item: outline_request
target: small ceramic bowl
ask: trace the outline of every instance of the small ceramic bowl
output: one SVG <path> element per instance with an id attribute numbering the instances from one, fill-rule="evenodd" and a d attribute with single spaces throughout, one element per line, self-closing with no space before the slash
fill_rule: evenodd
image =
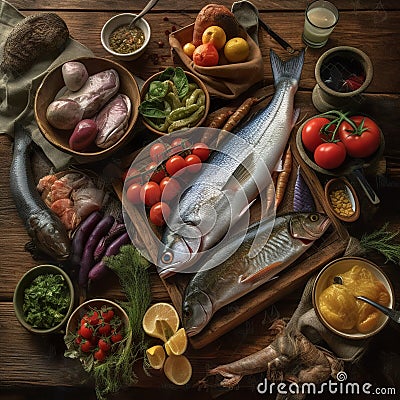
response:
<path id="1" fill-rule="evenodd" d="M 24 274 L 18 283 L 14 292 L 13 300 L 14 310 L 17 318 L 21 325 L 29 331 L 36 334 L 47 335 L 45 334 L 61 333 L 67 322 L 73 310 L 74 304 L 74 297 L 75 295 L 73 283 L 67 274 L 59 267 L 52 265 L 40 265 L 30 269 L 29 271 Z M 25 320 L 23 308 L 24 300 L 24 291 L 32 284 L 33 280 L 39 276 L 49 274 L 60 275 L 63 277 L 68 288 L 70 299 L 69 305 L 64 317 L 61 322 L 52 328 L 42 329 L 34 327 Z"/>
<path id="2" fill-rule="evenodd" d="M 56 95 L 64 85 L 62 74 L 62 66 L 57 67 L 48 73 L 44 78 L 36 93 L 34 108 L 36 121 L 43 136 L 54 146 L 60 150 L 72 156 L 79 163 L 89 163 L 101 160 L 110 156 L 132 139 L 131 133 L 138 117 L 138 107 L 140 100 L 139 88 L 133 75 L 125 68 L 117 62 L 103 58 L 93 57 L 77 58 L 70 61 L 78 61 L 84 64 L 87 70 L 89 75 L 92 75 L 110 69 L 116 70 L 120 79 L 119 93 L 127 95 L 131 101 L 131 113 L 126 130 L 116 143 L 105 149 L 94 146 L 86 151 L 73 151 L 69 145 L 69 138 L 72 132 L 54 128 L 48 121 L 46 117 L 46 111 L 49 105 L 54 99 Z"/>
<path id="3" fill-rule="evenodd" d="M 111 49 L 109 42 L 110 35 L 118 28 L 124 25 L 128 25 L 136 15 L 131 13 L 122 13 L 124 14 L 119 14 L 109 19 L 104 25 L 101 31 L 101 42 L 103 47 L 108 53 L 112 55 L 116 58 L 122 61 L 131 61 L 135 60 L 141 56 L 144 52 L 146 48 L 149 43 L 151 36 L 151 30 L 150 26 L 147 21 L 143 18 L 138 19 L 135 24 L 139 28 L 143 31 L 145 40 L 142 46 L 136 50 L 132 52 L 128 53 L 120 53 L 115 51 Z"/>
<path id="4" fill-rule="evenodd" d="M 312 292 L 312 299 L 315 312 L 323 325 L 336 334 L 347 339 L 366 339 L 380 332 L 388 322 L 389 318 L 382 313 L 375 329 L 367 333 L 351 332 L 340 331 L 329 324 L 328 322 L 319 311 L 319 300 L 320 296 L 325 289 L 333 283 L 333 279 L 335 276 L 339 276 L 350 270 L 353 266 L 357 265 L 367 268 L 379 281 L 383 283 L 389 294 L 390 300 L 388 307 L 393 307 L 394 303 L 394 293 L 392 285 L 387 277 L 377 265 L 366 259 L 358 257 L 342 257 L 329 263 L 320 271 L 315 280 Z"/>
<path id="5" fill-rule="evenodd" d="M 116 303 L 110 300 L 101 298 L 95 298 L 87 301 L 78 306 L 73 312 L 70 316 L 67 323 L 66 330 L 67 335 L 76 333 L 78 325 L 84 315 L 88 312 L 93 309 L 101 309 L 101 306 L 112 307 L 116 315 L 121 319 L 127 333 L 125 345 L 129 345 L 132 339 L 132 332 L 130 328 L 130 323 L 129 318 L 126 312 Z"/>
<path id="6" fill-rule="evenodd" d="M 202 89 L 205 95 L 205 108 L 204 113 L 200 120 L 193 126 L 190 128 L 197 127 L 202 126 L 202 125 L 206 118 L 209 111 L 210 105 L 210 96 L 206 86 L 203 81 L 193 74 L 187 71 L 184 72 L 188 78 L 189 83 L 197 83 L 198 87 Z M 158 79 L 162 72 L 160 72 L 153 75 L 146 80 L 140 92 L 140 97 L 142 103 L 149 89 L 150 83 Z M 142 121 L 146 128 L 158 135 L 161 136 L 168 134 L 167 132 L 163 132 L 156 129 L 148 123 L 142 115 Z"/>
<path id="7" fill-rule="evenodd" d="M 353 187 L 347 179 L 341 177 L 329 180 L 326 184 L 324 189 L 325 195 L 326 200 L 328 205 L 336 217 L 344 222 L 354 222 L 359 218 L 360 214 L 360 206 L 359 202 L 358 197 Z M 347 205 L 341 206 L 342 200 L 334 199 L 340 192 L 348 201 Z M 334 204 L 336 200 L 338 203 Z"/>

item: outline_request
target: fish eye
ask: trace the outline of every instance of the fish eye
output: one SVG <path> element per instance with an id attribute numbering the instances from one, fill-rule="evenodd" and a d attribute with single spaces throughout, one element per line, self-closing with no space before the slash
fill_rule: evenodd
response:
<path id="1" fill-rule="evenodd" d="M 169 251 L 168 251 L 163 254 L 161 259 L 164 264 L 170 264 L 173 260 L 173 254 Z"/>
<path id="2" fill-rule="evenodd" d="M 312 222 L 314 222 L 318 221 L 319 217 L 317 214 L 311 214 L 310 217 L 309 217 Z"/>
<path id="3" fill-rule="evenodd" d="M 183 310 L 183 317 L 187 319 L 191 317 L 192 316 L 192 312 L 190 308 L 186 307 Z"/>

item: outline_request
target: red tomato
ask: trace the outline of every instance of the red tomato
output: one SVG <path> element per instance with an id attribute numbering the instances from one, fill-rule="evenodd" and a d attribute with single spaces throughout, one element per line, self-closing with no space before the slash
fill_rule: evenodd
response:
<path id="1" fill-rule="evenodd" d="M 123 339 L 123 335 L 119 332 L 115 331 L 113 331 L 110 337 L 112 342 L 114 343 L 118 343 L 119 342 Z"/>
<path id="2" fill-rule="evenodd" d="M 331 138 L 331 135 L 325 134 L 323 130 L 322 130 L 325 125 L 332 121 L 328 119 L 323 117 L 317 117 L 309 120 L 304 126 L 301 133 L 302 142 L 305 148 L 313 153 L 318 146 Z M 333 124 L 329 129 L 329 131 L 333 131 L 335 127 Z"/>
<path id="3" fill-rule="evenodd" d="M 110 340 L 107 338 L 100 338 L 98 342 L 98 347 L 105 352 L 108 352 L 110 350 L 111 346 Z"/>
<path id="4" fill-rule="evenodd" d="M 102 321 L 101 320 L 100 324 L 97 329 L 98 333 L 102 336 L 106 336 L 110 335 L 111 331 L 111 327 L 110 323 Z"/>
<path id="5" fill-rule="evenodd" d="M 314 159 L 317 165 L 325 169 L 331 169 L 338 168 L 344 161 L 346 157 L 346 151 L 345 147 L 343 143 L 339 141 L 340 142 L 329 142 L 321 144 L 317 147 L 314 153 Z"/>
<path id="6" fill-rule="evenodd" d="M 194 145 L 191 151 L 191 153 L 198 156 L 202 162 L 206 161 L 208 158 L 210 154 L 210 150 L 208 146 L 204 143 L 199 142 Z"/>
<path id="7" fill-rule="evenodd" d="M 80 347 L 81 351 L 86 353 L 91 351 L 92 347 L 92 343 L 89 340 L 83 339 L 80 344 Z"/>
<path id="8" fill-rule="evenodd" d="M 166 152 L 166 146 L 162 143 L 156 143 L 152 145 L 150 149 L 150 155 L 151 159 L 157 163 L 163 161 L 165 150 Z"/>
<path id="9" fill-rule="evenodd" d="M 202 167 L 202 163 L 200 158 L 196 155 L 195 154 L 191 154 L 185 157 L 185 161 L 187 166 L 187 169 L 189 172 L 194 174 L 200 171 Z"/>
<path id="10" fill-rule="evenodd" d="M 101 316 L 105 322 L 110 322 L 114 315 L 114 312 L 112 308 L 110 307 L 105 307 L 107 308 L 102 308 L 101 312 Z"/>
<path id="11" fill-rule="evenodd" d="M 88 339 L 88 340 L 92 338 L 94 330 L 93 331 L 93 327 L 90 323 L 86 322 L 80 328 L 80 334 L 83 338 Z"/>
<path id="12" fill-rule="evenodd" d="M 169 175 L 172 176 L 174 175 L 183 168 L 186 167 L 186 163 L 183 157 L 179 155 L 175 155 L 170 158 L 166 161 L 165 167 Z"/>
<path id="13" fill-rule="evenodd" d="M 128 179 L 129 179 L 131 183 L 140 183 L 141 181 L 140 171 L 135 168 L 129 168 L 123 173 L 122 178 L 123 180 Z"/>
<path id="14" fill-rule="evenodd" d="M 341 141 L 343 142 L 347 152 L 351 157 L 362 158 L 369 157 L 379 148 L 381 139 L 380 130 L 378 126 L 374 121 L 367 117 L 359 116 L 354 116 L 349 119 L 355 122 L 357 128 L 356 132 L 347 121 L 343 121 L 339 127 L 339 136 Z"/>
<path id="15" fill-rule="evenodd" d="M 126 196 L 129 202 L 130 202 L 133 204 L 139 204 L 141 203 L 140 192 L 141 194 L 142 185 L 141 185 L 138 183 L 132 183 L 128 188 L 126 192 Z"/>
<path id="16" fill-rule="evenodd" d="M 146 183 L 142 186 L 140 193 L 140 198 L 142 202 L 146 205 L 151 207 L 151 206 L 160 201 L 161 195 L 161 191 L 159 185 L 155 182 L 151 181 Z"/>
<path id="17" fill-rule="evenodd" d="M 90 311 L 88 315 L 89 323 L 92 325 L 97 325 L 99 321 L 99 313 L 97 311 L 93 310 L 91 311 Z"/>
<path id="18" fill-rule="evenodd" d="M 167 203 L 163 202 L 158 202 L 152 206 L 150 210 L 149 217 L 152 223 L 157 226 L 162 226 L 168 218 L 170 214 L 170 208 Z"/>
<path id="19" fill-rule="evenodd" d="M 219 54 L 217 50 L 211 42 L 199 45 L 194 51 L 193 56 L 193 62 L 197 65 L 206 67 L 213 66 L 217 65 L 219 60 Z"/>
<path id="20" fill-rule="evenodd" d="M 160 183 L 161 196 L 161 200 L 164 201 L 169 201 L 173 199 L 180 193 L 181 189 L 180 185 L 176 179 L 174 178 L 169 177 L 165 177 Z"/>
<path id="21" fill-rule="evenodd" d="M 94 357 L 96 360 L 101 362 L 105 360 L 106 356 L 106 354 L 101 348 L 99 349 L 98 350 L 94 352 Z"/>
<path id="22" fill-rule="evenodd" d="M 151 171 L 152 171 L 152 173 L 150 177 L 150 181 L 151 180 L 158 183 L 166 176 L 165 170 L 161 167 L 157 168 L 157 163 L 153 162 L 154 163 L 150 163 L 146 168 L 146 170 Z"/>

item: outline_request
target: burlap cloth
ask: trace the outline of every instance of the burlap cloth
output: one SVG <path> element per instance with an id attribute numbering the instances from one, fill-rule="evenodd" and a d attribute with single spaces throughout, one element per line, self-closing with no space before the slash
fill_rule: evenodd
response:
<path id="1" fill-rule="evenodd" d="M 14 126 L 17 121 L 30 132 L 34 141 L 41 147 L 46 155 L 57 170 L 63 168 L 73 161 L 71 156 L 58 150 L 49 143 L 41 134 L 35 120 L 33 104 L 36 91 L 45 75 L 52 69 L 62 64 L 67 61 L 80 57 L 93 56 L 92 51 L 70 37 L 64 50 L 57 58 L 47 57 L 43 57 L 21 76 L 14 78 L 4 74 L 0 75 L 0 134 L 6 134 L 13 137 L 14 133 Z M 4 0 L 0 0 L 0 62 L 3 56 L 3 52 L 4 44 L 9 33 L 12 29 L 24 16 L 15 8 Z"/>
<path id="2" fill-rule="evenodd" d="M 247 61 L 238 63 L 218 65 L 213 67 L 204 67 L 195 65 L 192 59 L 185 54 L 182 48 L 184 44 L 192 41 L 194 24 L 192 24 L 170 34 L 169 39 L 169 43 L 171 47 L 171 52 L 175 63 L 178 64 L 198 77 L 204 82 L 211 96 L 226 99 L 234 99 L 262 80 L 264 75 L 264 66 L 261 52 L 258 46 L 250 36 L 246 32 L 244 35 L 249 44 L 250 49 L 250 53 Z"/>

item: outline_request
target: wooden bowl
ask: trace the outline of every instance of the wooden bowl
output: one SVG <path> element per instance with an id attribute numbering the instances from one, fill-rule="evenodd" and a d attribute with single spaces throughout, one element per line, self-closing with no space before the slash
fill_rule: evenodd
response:
<path id="1" fill-rule="evenodd" d="M 89 163 L 107 158 L 118 150 L 132 138 L 132 130 L 137 120 L 140 97 L 138 86 L 132 74 L 125 68 L 118 63 L 107 59 L 101 58 L 94 57 L 90 58 L 80 58 L 70 61 L 78 61 L 84 64 L 90 75 L 109 69 L 114 69 L 118 72 L 120 80 L 120 85 L 119 92 L 128 96 L 132 102 L 131 114 L 127 128 L 122 137 L 113 145 L 105 149 L 99 148 L 93 145 L 93 148 L 86 152 L 72 150 L 68 143 L 71 132 L 63 130 L 57 129 L 50 125 L 46 117 L 46 110 L 64 84 L 62 76 L 62 66 L 57 67 L 48 73 L 43 80 L 36 93 L 34 106 L 35 116 L 37 122 L 40 130 L 45 138 L 53 145 L 60 150 L 73 156 L 78 163 Z"/>
<path id="2" fill-rule="evenodd" d="M 59 267 L 52 265 L 40 265 L 30 269 L 29 271 L 24 274 L 18 283 L 14 292 L 13 301 L 14 310 L 17 318 L 21 325 L 29 331 L 36 334 L 44 335 L 56 333 L 61 333 L 67 322 L 73 310 L 74 304 L 74 287 L 72 282 L 68 275 Z M 68 310 L 66 312 L 64 317 L 60 323 L 53 327 L 49 328 L 36 328 L 26 321 L 23 307 L 25 290 L 32 284 L 33 280 L 39 276 L 48 274 L 61 275 L 64 279 L 69 291 L 70 299 Z"/>
<path id="3" fill-rule="evenodd" d="M 318 304 L 321 293 L 329 286 L 333 283 L 333 277 L 340 275 L 350 270 L 353 266 L 358 265 L 367 268 L 377 279 L 383 283 L 389 294 L 390 300 L 388 307 L 394 307 L 394 293 L 392 285 L 387 277 L 378 266 L 365 258 L 355 257 L 343 257 L 332 261 L 329 263 L 320 271 L 315 280 L 312 292 L 312 300 L 315 311 L 322 324 L 326 326 L 329 330 L 342 337 L 348 339 L 366 339 L 380 332 L 389 321 L 389 317 L 381 313 L 379 321 L 375 329 L 367 333 L 363 333 L 350 331 L 341 331 L 331 326 L 321 313 L 320 313 Z"/>
<path id="4" fill-rule="evenodd" d="M 189 83 L 195 83 L 202 89 L 205 94 L 205 110 L 204 114 L 200 120 L 193 126 L 190 128 L 201 126 L 205 120 L 209 111 L 210 105 L 210 96 L 205 84 L 198 77 L 191 73 L 187 71 L 184 72 L 188 78 Z M 153 75 L 145 81 L 140 93 L 140 97 L 141 101 L 143 101 L 148 90 L 151 82 L 158 79 L 162 72 L 160 72 Z M 142 115 L 142 121 L 146 128 L 156 134 L 160 136 L 168 135 L 168 133 L 160 131 L 151 126 Z"/>
<path id="5" fill-rule="evenodd" d="M 344 222 L 353 222 L 357 220 L 360 215 L 360 206 L 357 194 L 356 194 L 355 190 L 348 180 L 344 178 L 333 178 L 327 182 L 324 189 L 325 195 L 326 200 L 328 205 L 336 217 Z M 348 199 L 350 203 L 351 207 L 352 214 L 347 216 L 337 211 L 335 206 L 332 202 L 331 197 L 332 192 L 337 190 L 343 190 L 345 195 Z"/>

